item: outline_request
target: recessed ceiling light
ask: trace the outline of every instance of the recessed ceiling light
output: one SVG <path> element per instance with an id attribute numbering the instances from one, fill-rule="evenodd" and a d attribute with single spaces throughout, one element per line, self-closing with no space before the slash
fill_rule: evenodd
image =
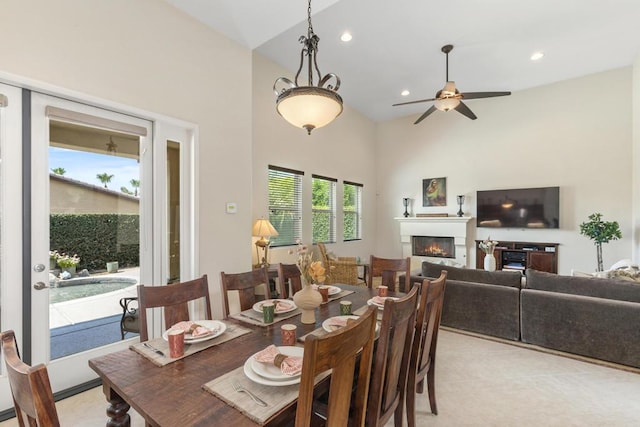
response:
<path id="1" fill-rule="evenodd" d="M 406 97 L 407 96 L 410 94 L 410 91 L 406 90 L 403 90 L 401 93 L 401 95 Z"/>
<path id="2" fill-rule="evenodd" d="M 348 42 L 352 40 L 352 36 L 349 32 L 345 32 L 341 35 L 340 39 L 344 42 Z"/>
<path id="3" fill-rule="evenodd" d="M 543 58 L 544 57 L 544 53 L 541 51 L 537 51 L 532 54 L 530 58 L 533 61 L 537 61 Z"/>

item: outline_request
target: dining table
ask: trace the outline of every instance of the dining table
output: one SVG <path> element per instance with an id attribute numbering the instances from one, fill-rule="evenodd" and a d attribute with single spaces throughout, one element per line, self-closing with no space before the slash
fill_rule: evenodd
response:
<path id="1" fill-rule="evenodd" d="M 362 312 L 367 306 L 367 302 L 378 293 L 364 286 L 338 285 L 346 296 L 325 303 L 315 310 L 315 324 L 302 324 L 299 314 L 278 323 L 277 314 L 274 323 L 263 325 L 242 321 L 240 317 L 223 319 L 229 333 L 236 328 L 245 332 L 229 340 L 161 366 L 131 348 L 89 360 L 89 365 L 101 379 L 104 394 L 108 403 L 106 411 L 108 418 L 106 425 L 112 427 L 130 426 L 128 410 L 132 408 L 143 417 L 147 426 L 204 426 L 221 425 L 244 426 L 273 426 L 282 425 L 295 419 L 296 400 L 287 403 L 265 422 L 258 422 L 204 388 L 206 384 L 242 367 L 251 356 L 271 345 L 281 346 L 281 326 L 286 323 L 296 325 L 298 339 L 309 333 L 318 333 L 322 328 L 322 321 L 340 314 L 340 301 L 349 300 L 352 304 L 352 312 Z M 324 388 L 328 383 L 328 379 L 324 378 Z M 303 346 L 299 339 L 296 345 Z M 378 310 L 380 319 L 382 310 Z M 315 388 L 322 388 L 319 383 Z"/>

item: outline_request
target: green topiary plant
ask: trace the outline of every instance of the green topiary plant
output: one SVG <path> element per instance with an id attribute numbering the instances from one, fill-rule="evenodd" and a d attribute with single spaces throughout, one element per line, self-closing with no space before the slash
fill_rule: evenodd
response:
<path id="1" fill-rule="evenodd" d="M 597 262 L 598 264 L 597 271 L 603 271 L 602 248 L 602 243 L 607 243 L 612 240 L 616 240 L 622 237 L 618 222 L 616 221 L 602 221 L 602 214 L 598 213 L 595 213 L 588 216 L 589 221 L 580 224 L 580 233 L 592 239 L 597 249 Z"/>

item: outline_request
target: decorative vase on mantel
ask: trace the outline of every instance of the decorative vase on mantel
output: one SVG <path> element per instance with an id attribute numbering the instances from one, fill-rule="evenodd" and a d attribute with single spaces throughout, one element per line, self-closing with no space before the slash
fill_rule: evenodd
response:
<path id="1" fill-rule="evenodd" d="M 315 309 L 321 305 L 322 301 L 322 295 L 307 282 L 304 277 L 300 277 L 303 285 L 302 289 L 294 294 L 293 300 L 296 305 L 302 312 L 301 321 L 304 324 L 315 324 Z"/>
<path id="2" fill-rule="evenodd" d="M 484 258 L 484 269 L 485 271 L 489 271 L 491 272 L 496 270 L 496 261 L 495 257 L 493 253 L 487 253 Z"/>

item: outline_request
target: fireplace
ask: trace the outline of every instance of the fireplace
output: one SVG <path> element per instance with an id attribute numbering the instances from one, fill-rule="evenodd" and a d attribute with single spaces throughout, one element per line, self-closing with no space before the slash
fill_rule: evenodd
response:
<path id="1" fill-rule="evenodd" d="M 422 256 L 438 258 L 455 258 L 455 242 L 454 237 L 422 236 L 412 236 L 412 256 Z"/>
<path id="2" fill-rule="evenodd" d="M 401 244 L 403 257 L 411 257 L 413 263 L 417 268 L 422 261 L 428 261 L 438 263 L 454 263 L 469 267 L 475 264 L 475 258 L 469 258 L 475 255 L 475 247 L 473 239 L 475 228 L 474 218 L 464 217 L 399 217 L 395 219 L 399 222 Z M 425 235 L 435 239 L 439 249 L 429 250 L 429 254 L 417 255 L 418 251 L 423 253 L 431 246 L 423 243 L 416 244 L 422 249 L 417 250 L 414 238 L 422 239 Z M 447 244 L 440 239 L 448 240 Z"/>

